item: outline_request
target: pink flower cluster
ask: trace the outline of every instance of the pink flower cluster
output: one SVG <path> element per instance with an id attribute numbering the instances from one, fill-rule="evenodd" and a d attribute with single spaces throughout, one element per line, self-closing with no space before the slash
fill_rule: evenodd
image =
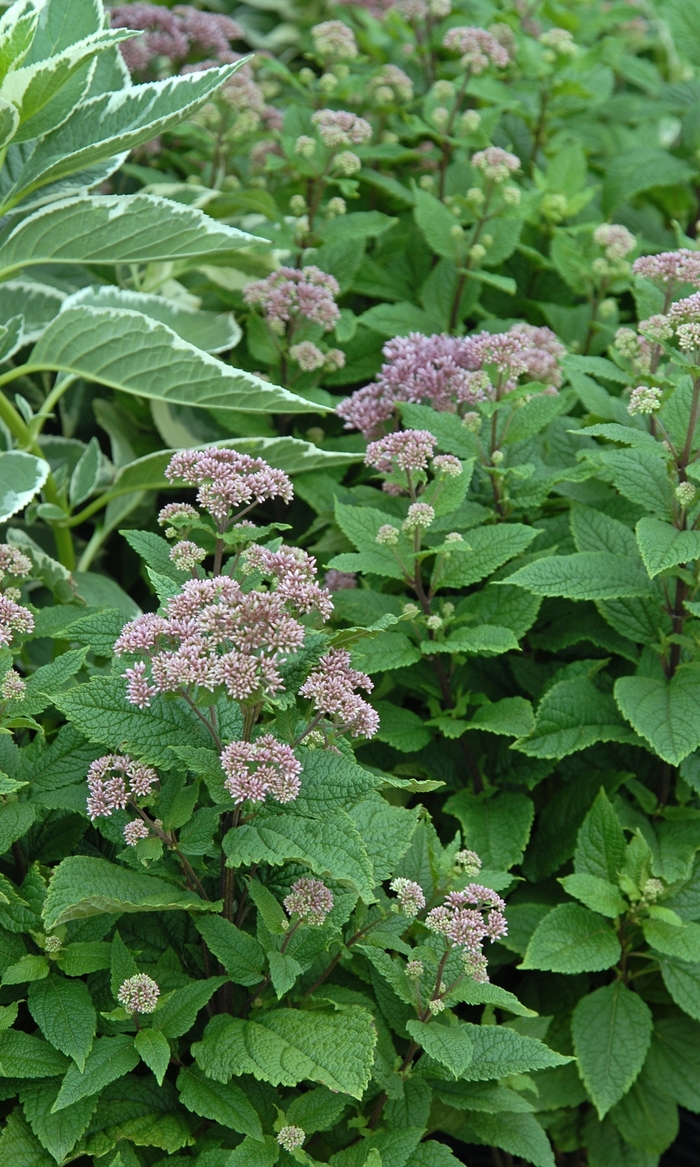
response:
<path id="1" fill-rule="evenodd" d="M 340 294 L 340 287 L 336 279 L 312 264 L 302 269 L 283 267 L 264 279 L 249 283 L 244 290 L 244 300 L 250 306 L 260 307 L 274 330 L 280 335 L 285 331 L 285 326 L 299 316 L 321 326 L 329 332 L 340 318 L 340 312 L 334 298 Z"/>
<path id="2" fill-rule="evenodd" d="M 420 885 L 416 882 L 403 877 L 396 877 L 390 882 L 390 887 L 397 895 L 398 906 L 405 915 L 414 916 L 427 905 L 424 893 Z"/>
<path id="3" fill-rule="evenodd" d="M 386 359 L 374 383 L 359 389 L 337 407 L 336 413 L 346 422 L 345 429 L 358 428 L 367 439 L 377 433 L 382 423 L 392 416 L 397 402 L 428 403 L 439 412 L 454 412 L 460 405 L 486 399 L 489 381 L 479 370 L 481 362 L 480 354 L 472 338 L 455 338 L 443 334 L 428 336 L 412 332 L 406 337 L 394 338 L 382 347 Z"/>
<path id="4" fill-rule="evenodd" d="M 375 382 L 358 390 L 337 407 L 336 412 L 346 423 L 345 429 L 358 428 L 367 439 L 375 436 L 394 412 L 397 402 L 426 403 L 439 412 L 456 412 L 465 404 L 473 404 L 494 396 L 494 389 L 482 366 L 491 364 L 508 379 L 500 388 L 508 391 L 514 388 L 518 376 L 525 374 L 555 388 L 561 385 L 562 377 L 559 364 L 566 351 L 550 328 L 518 323 L 504 333 L 483 333 L 463 338 L 448 337 L 444 334 L 428 336 L 416 333 L 390 340 L 382 349 L 386 360 Z"/>
<path id="5" fill-rule="evenodd" d="M 697 292 L 686 298 L 682 299 L 671 305 L 668 311 L 668 318 L 675 323 L 686 322 L 696 322 L 700 321 L 700 292 Z"/>
<path id="6" fill-rule="evenodd" d="M 486 938 L 493 942 L 507 934 L 507 923 L 504 915 L 505 903 L 494 891 L 479 884 L 469 884 L 464 890 L 448 893 L 443 904 L 431 910 L 426 917 L 425 924 L 432 931 L 445 937 L 453 947 L 462 949 L 465 968 L 477 981 L 488 982 L 487 963 L 481 947 Z"/>
<path id="7" fill-rule="evenodd" d="M 0 595 L 0 647 L 7 647 L 12 641 L 15 634 L 25 635 L 31 633 L 34 628 L 34 617 L 28 609 L 20 605 L 6 595 Z"/>
<path id="8" fill-rule="evenodd" d="M 643 256 L 634 261 L 632 268 L 633 273 L 640 276 L 671 287 L 677 282 L 688 283 L 700 288 L 700 252 L 685 248 L 681 248 L 676 251 L 662 253 L 652 256 Z"/>
<path id="9" fill-rule="evenodd" d="M 231 50 L 231 42 L 243 39 L 244 35 L 241 25 L 227 16 L 198 10 L 190 6 L 180 5 L 171 10 L 163 6 L 144 3 L 118 5 L 111 10 L 111 27 L 143 31 L 144 35 L 119 45 L 130 73 L 144 73 L 156 58 L 165 57 L 180 67 L 193 49 L 214 52 L 221 62 L 235 58 Z"/>
<path id="10" fill-rule="evenodd" d="M 28 556 L 9 544 L 0 544 L 0 582 L 7 575 L 17 578 L 23 578 L 29 575 L 32 569 L 32 563 Z"/>
<path id="11" fill-rule="evenodd" d="M 636 237 L 624 226 L 617 224 L 603 223 L 596 228 L 593 234 L 593 239 L 597 244 L 605 249 L 606 258 L 612 262 L 618 262 L 625 258 L 636 246 Z"/>
<path id="12" fill-rule="evenodd" d="M 428 460 L 432 456 L 437 440 L 430 432 L 422 430 L 407 430 L 392 433 L 381 439 L 368 445 L 365 457 L 365 464 L 373 467 L 383 473 L 391 474 L 397 468 L 409 474 L 427 470 Z"/>
<path id="13" fill-rule="evenodd" d="M 460 26 L 449 29 L 443 40 L 443 45 L 446 49 L 460 52 L 462 55 L 460 64 L 466 69 L 477 75 L 485 71 L 491 63 L 502 69 L 510 63 L 510 57 L 504 46 L 489 32 L 483 28 L 468 26 Z"/>
<path id="14" fill-rule="evenodd" d="M 211 579 L 186 581 L 179 594 L 168 599 L 166 616 L 149 613 L 139 616 L 124 627 L 115 644 L 115 655 L 145 653 L 150 659 L 150 682 L 144 661 L 126 669 L 127 700 L 141 708 L 148 706 L 155 693 L 186 693 L 195 687 L 212 692 L 223 684 L 230 697 L 240 701 L 272 695 L 285 688 L 277 666 L 286 655 L 296 652 L 303 644 L 305 629 L 288 611 L 295 606 L 295 588 L 288 578 L 285 590 L 244 592 L 240 585 L 227 575 Z M 302 609 L 307 612 L 312 601 L 308 581 L 304 580 L 298 594 Z M 319 588 L 319 602 L 327 607 L 326 593 Z"/>
<path id="15" fill-rule="evenodd" d="M 294 494 L 291 482 L 285 473 L 268 465 L 263 459 L 251 457 L 228 448 L 210 447 L 202 451 L 187 450 L 174 454 L 164 473 L 170 482 L 179 479 L 186 484 L 198 487 L 197 500 L 200 506 L 211 514 L 220 525 L 225 525 L 234 509 L 249 506 L 277 497 L 290 502 Z M 183 504 L 171 504 L 160 512 L 159 521 L 167 522 L 188 517 L 192 509 Z"/>
<path id="16" fill-rule="evenodd" d="M 156 981 L 145 973 L 139 973 L 123 981 L 117 995 L 119 1001 L 129 1013 L 149 1014 L 155 1011 L 158 999 L 160 995 L 160 989 Z"/>
<path id="17" fill-rule="evenodd" d="M 274 579 L 276 586 L 275 594 L 289 602 L 300 613 L 306 614 L 317 610 L 326 621 L 333 611 L 333 604 L 328 591 L 316 582 L 316 559 L 300 549 L 282 546 L 277 552 L 259 545 L 254 545 L 246 552 L 245 561 L 246 570 L 259 572 L 263 577 Z"/>
<path id="18" fill-rule="evenodd" d="M 290 892 L 283 900 L 285 909 L 290 917 L 297 915 L 301 923 L 309 925 L 319 926 L 323 924 L 328 913 L 332 910 L 334 903 L 334 898 L 332 893 L 322 881 L 310 878 L 300 878 L 292 884 Z"/>
<path id="19" fill-rule="evenodd" d="M 87 776 L 88 793 L 87 806 L 88 815 L 93 822 L 96 817 L 110 817 L 115 809 L 125 809 L 130 799 L 148 796 L 158 780 L 156 770 L 135 761 L 129 755 L 116 755 L 110 754 L 101 757 L 91 763 Z"/>
<path id="20" fill-rule="evenodd" d="M 372 127 L 367 120 L 351 112 L 326 109 L 316 110 L 311 119 L 312 124 L 317 128 L 322 141 L 328 148 L 339 149 L 368 142 L 372 136 Z"/>
<path id="21" fill-rule="evenodd" d="M 337 569 L 329 569 L 325 575 L 325 585 L 328 591 L 332 592 L 344 590 L 353 590 L 357 588 L 357 579 L 355 573 L 347 572 L 343 572 Z"/>
<path id="22" fill-rule="evenodd" d="M 328 20 L 313 26 L 311 31 L 315 52 L 320 56 L 337 61 L 354 59 L 358 54 L 358 48 L 353 31 L 349 26 L 338 20 Z"/>
<path id="23" fill-rule="evenodd" d="M 474 154 L 471 159 L 472 165 L 483 173 L 487 180 L 497 183 L 501 183 L 505 181 L 520 168 L 520 159 L 515 155 L 499 147 L 491 146 Z"/>
<path id="24" fill-rule="evenodd" d="M 237 805 L 245 801 L 263 802 L 268 794 L 280 803 L 289 803 L 297 798 L 301 785 L 299 777 L 302 767 L 290 746 L 280 742 L 271 734 L 264 734 L 254 742 L 236 741 L 226 746 L 220 756 L 222 767 L 227 776 L 224 785 Z"/>
<path id="25" fill-rule="evenodd" d="M 312 672 L 299 690 L 300 695 L 312 700 L 318 712 L 333 720 L 335 727 L 340 730 L 350 730 L 354 736 L 363 735 L 368 738 L 373 737 L 379 727 L 379 716 L 373 708 L 354 691 L 359 687 L 370 693 L 374 685 L 367 675 L 352 668 L 350 653 L 343 649 L 332 649 L 320 658 L 318 668 Z"/>

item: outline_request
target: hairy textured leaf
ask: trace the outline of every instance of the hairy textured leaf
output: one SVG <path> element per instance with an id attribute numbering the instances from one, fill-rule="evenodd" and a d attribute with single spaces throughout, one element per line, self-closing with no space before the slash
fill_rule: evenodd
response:
<path id="1" fill-rule="evenodd" d="M 175 990 L 160 1009 L 153 1016 L 153 1028 L 162 1031 L 165 1037 L 173 1039 L 182 1036 L 194 1025 L 198 1013 L 210 999 L 214 992 L 228 981 L 226 977 L 213 977 L 195 982 Z"/>
<path id="2" fill-rule="evenodd" d="M 601 692 L 588 677 L 582 676 L 559 682 L 547 690 L 537 710 L 534 727 L 528 736 L 517 741 L 513 748 L 529 756 L 547 758 L 561 758 L 597 743 L 606 741 L 635 742 L 636 737 L 622 719 L 612 696 Z"/>
<path id="3" fill-rule="evenodd" d="M 568 894 L 581 901 L 585 906 L 598 913 L 607 917 L 615 918 L 626 911 L 628 905 L 620 893 L 618 887 L 609 882 L 594 875 L 580 873 L 567 876 L 560 881 Z"/>
<path id="4" fill-rule="evenodd" d="M 97 1015 L 87 987 L 83 982 L 53 975 L 32 984 L 28 994 L 28 1006 L 33 1018 L 49 1042 L 63 1053 L 72 1058 L 81 1071 L 92 1046 L 96 1031 Z"/>
<path id="5" fill-rule="evenodd" d="M 280 1009 L 268 1013 L 255 1022 L 221 1016 L 210 1022 L 203 1040 L 192 1047 L 198 1066 L 209 1077 L 226 1082 L 232 1075 L 249 1074 L 274 1084 L 293 1085 L 307 1078 L 359 1099 L 369 1080 L 377 1035 L 370 1014 L 359 1006 L 345 1006 L 333 1013 Z"/>
<path id="6" fill-rule="evenodd" d="M 578 552 L 572 555 L 556 556 L 537 560 L 520 569 L 508 577 L 508 583 L 522 587 L 537 595 L 563 597 L 576 600 L 607 600 L 623 597 L 644 596 L 650 591 L 650 584 L 644 573 L 635 563 L 624 556 L 602 551 L 598 552 Z"/>
<path id="7" fill-rule="evenodd" d="M 555 1167 L 554 1155 L 547 1135 L 534 1116 L 526 1114 L 501 1114 L 495 1115 L 471 1112 L 467 1119 L 467 1130 L 472 1129 L 485 1144 L 501 1148 L 511 1155 L 521 1158 L 535 1167 Z"/>
<path id="8" fill-rule="evenodd" d="M 671 765 L 677 765 L 700 745 L 700 726 L 696 714 L 700 692 L 700 668 L 691 664 L 679 668 L 669 682 L 663 679 L 635 676 L 621 677 L 616 681 L 614 691 L 615 699 L 621 711 L 639 735 L 648 741 L 654 752 Z"/>
<path id="9" fill-rule="evenodd" d="M 66 1057 L 46 1041 L 15 1029 L 0 1030 L 0 1076 L 12 1078 L 48 1078 L 63 1075 L 71 1063 Z"/>
<path id="10" fill-rule="evenodd" d="M 680 531 L 671 524 L 646 515 L 636 525 L 637 540 L 642 558 L 651 578 L 668 568 L 700 558 L 700 531 Z"/>
<path id="11" fill-rule="evenodd" d="M 553 909 L 537 927 L 528 945 L 521 967 L 569 974 L 606 969 L 615 963 L 620 955 L 621 949 L 616 933 L 609 923 L 600 915 L 576 904 L 562 904 Z"/>
<path id="12" fill-rule="evenodd" d="M 139 1063 L 139 1055 L 134 1046 L 133 1038 L 125 1034 L 112 1037 L 101 1037 L 95 1041 L 82 1074 L 74 1064 L 69 1069 L 64 1078 L 60 1090 L 51 1110 L 53 1114 L 99 1092 L 112 1082 L 130 1072 Z"/>
<path id="13" fill-rule="evenodd" d="M 700 971 L 695 962 L 691 963 L 665 956 L 659 960 L 660 969 L 664 983 L 671 997 L 683 1012 L 700 1021 Z"/>
<path id="14" fill-rule="evenodd" d="M 252 1104 L 238 1085 L 232 1082 L 226 1083 L 218 1082 L 206 1077 L 195 1067 L 186 1067 L 181 1070 L 177 1082 L 181 1101 L 189 1110 L 205 1118 L 211 1119 L 223 1126 L 262 1141 L 263 1135 L 259 1118 Z"/>
<path id="15" fill-rule="evenodd" d="M 257 985 L 261 980 L 265 957 L 264 950 L 256 938 L 238 928 L 223 917 L 212 915 L 195 917 L 195 924 L 210 951 L 222 964 L 233 981 L 244 986 Z"/>
<path id="16" fill-rule="evenodd" d="M 572 1034 L 581 1076 L 601 1119 L 628 1090 L 641 1070 L 651 1041 L 652 1029 L 652 1014 L 646 1003 L 619 980 L 596 990 L 579 1001 L 573 1013 Z"/>
<path id="17" fill-rule="evenodd" d="M 0 1154 L 3 1162 L 21 1165 L 21 1167 L 55 1167 L 55 1159 L 48 1154 L 24 1118 L 18 1106 L 6 1119 L 0 1138 Z"/>
<path id="18" fill-rule="evenodd" d="M 519 862 L 528 840 L 534 815 L 534 808 L 531 800 L 522 794 L 504 793 L 487 800 L 479 799 L 464 789 L 449 798 L 445 804 L 445 811 L 459 819 L 463 830 L 464 845 L 478 853 L 485 867 L 494 870 L 505 870 Z"/>
<path id="19" fill-rule="evenodd" d="M 103 913 L 183 909 L 188 910 L 214 910 L 217 905 L 155 877 L 114 865 L 103 859 L 84 856 L 70 856 L 61 862 L 52 875 L 44 907 L 45 928 L 52 929 L 65 922 Z"/>
<path id="20" fill-rule="evenodd" d="M 625 860 L 625 838 L 621 825 L 604 789 L 601 789 L 583 822 L 577 836 L 574 864 L 576 873 L 592 875 L 615 885 Z"/>
<path id="21" fill-rule="evenodd" d="M 41 1144 L 51 1155 L 57 1163 L 61 1163 L 83 1134 L 88 1125 L 97 1104 L 97 1096 L 86 1098 L 55 1114 L 50 1113 L 50 1109 L 58 1094 L 60 1083 L 55 1081 L 22 1084 L 21 1099 L 25 1117 L 29 1123 L 34 1134 Z M 0 1141 L 0 1152 L 3 1145 Z"/>
<path id="22" fill-rule="evenodd" d="M 508 1026 L 496 1025 L 480 1026 L 469 1023 L 467 1027 L 474 1048 L 472 1060 L 462 1076 L 465 1081 L 485 1081 L 566 1064 L 573 1059 L 552 1050 L 539 1039 L 521 1035 Z"/>
<path id="23" fill-rule="evenodd" d="M 139 1030 L 134 1039 L 134 1046 L 142 1060 L 153 1072 L 160 1086 L 162 1083 L 170 1061 L 171 1053 L 167 1039 L 161 1031 L 150 1028 Z"/>
<path id="24" fill-rule="evenodd" d="M 475 529 L 469 532 L 469 551 L 455 550 L 437 561 L 433 576 L 433 587 L 438 586 L 442 588 L 465 587 L 478 582 L 517 555 L 521 554 L 541 532 L 517 522 Z M 510 576 L 507 582 L 512 583 L 514 577 Z"/>
<path id="25" fill-rule="evenodd" d="M 472 1060 L 473 1048 L 467 1027 L 459 1024 L 455 1026 L 425 1023 L 418 1020 L 408 1021 L 406 1027 L 411 1036 L 431 1057 L 445 1066 L 457 1077 L 462 1076 Z"/>

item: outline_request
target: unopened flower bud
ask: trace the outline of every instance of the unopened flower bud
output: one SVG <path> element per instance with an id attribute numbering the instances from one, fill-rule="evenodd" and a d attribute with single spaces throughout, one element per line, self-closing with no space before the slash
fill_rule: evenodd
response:
<path id="1" fill-rule="evenodd" d="M 479 415 L 474 411 L 470 411 L 464 414 L 462 421 L 462 425 L 471 432 L 476 433 L 480 431 L 482 423 Z"/>
<path id="2" fill-rule="evenodd" d="M 281 1128 L 277 1136 L 277 1140 L 280 1146 L 290 1152 L 301 1147 L 306 1137 L 306 1133 L 302 1128 L 293 1125 L 289 1125 Z"/>
<path id="3" fill-rule="evenodd" d="M 310 85 L 315 81 L 316 77 L 313 71 L 309 67 L 304 67 L 299 70 L 298 77 L 301 82 L 306 85 Z"/>
<path id="4" fill-rule="evenodd" d="M 129 1013 L 149 1014 L 155 1011 L 160 991 L 158 984 L 147 974 L 141 973 L 128 978 L 122 982 L 117 995 L 119 1001 Z"/>
<path id="5" fill-rule="evenodd" d="M 420 609 L 415 603 L 404 603 L 402 610 L 403 615 L 408 618 L 414 618 L 419 615 Z"/>
<path id="6" fill-rule="evenodd" d="M 291 213 L 295 216 L 299 216 L 306 213 L 308 208 L 306 200 L 302 194 L 295 194 L 290 199 L 289 205 Z"/>
<path id="7" fill-rule="evenodd" d="M 58 935 L 52 934 L 46 937 L 44 944 L 44 950 L 49 955 L 58 953 L 62 948 L 63 944 L 61 939 Z"/>
<path id="8" fill-rule="evenodd" d="M 494 466 L 498 466 L 502 464 L 505 456 L 503 451 L 499 449 L 495 449 L 492 454 L 491 459 Z"/>
<path id="9" fill-rule="evenodd" d="M 430 527 L 435 517 L 435 511 L 430 505 L 420 502 L 416 502 L 409 506 L 407 516 L 402 525 L 405 532 L 412 532 L 418 529 L 426 529 Z"/>
<path id="10" fill-rule="evenodd" d="M 504 203 L 510 206 L 518 206 L 521 201 L 522 192 L 517 186 L 507 186 L 503 188 L 502 194 Z"/>
<path id="11" fill-rule="evenodd" d="M 434 1016 L 442 1012 L 445 1008 L 445 1004 L 443 1000 L 439 999 L 434 999 L 429 1002 L 428 1006 L 430 1013 Z"/>
<path id="12" fill-rule="evenodd" d="M 479 207 L 485 202 L 485 194 L 480 188 L 474 187 L 467 190 L 466 196 L 467 200 L 475 206 Z"/>
<path id="13" fill-rule="evenodd" d="M 483 260 L 487 253 L 486 248 L 481 244 L 473 244 L 469 249 L 469 255 L 470 259 L 477 263 Z"/>
<path id="14" fill-rule="evenodd" d="M 381 545 L 394 545 L 398 543 L 399 537 L 399 532 L 392 524 L 383 524 L 378 530 L 375 538 L 375 542 Z"/>
<path id="15" fill-rule="evenodd" d="M 696 493 L 696 488 L 692 483 L 686 482 L 682 482 L 676 488 L 675 493 L 676 497 L 683 507 L 689 506 L 694 500 Z"/>
<path id="16" fill-rule="evenodd" d="M 406 970 L 406 974 L 409 978 L 418 980 L 422 976 L 424 969 L 422 961 L 418 960 L 412 960 L 407 963 Z"/>
<path id="17" fill-rule="evenodd" d="M 475 110 L 468 110 L 461 116 L 461 124 L 465 133 L 473 133 L 477 131 L 481 122 L 481 115 Z"/>
<path id="18" fill-rule="evenodd" d="M 428 628 L 433 631 L 437 630 L 442 627 L 443 622 L 442 618 L 438 615 L 431 615 L 427 617 L 426 623 Z"/>
<path id="19" fill-rule="evenodd" d="M 664 885 L 661 880 L 654 878 L 648 878 L 642 888 L 642 892 L 645 898 L 649 901 L 654 901 L 664 890 Z"/>
<path id="20" fill-rule="evenodd" d="M 338 78 L 332 73 L 324 73 L 319 80 L 319 87 L 323 93 L 328 94 L 332 93 L 338 84 Z"/>
<path id="21" fill-rule="evenodd" d="M 435 179 L 432 175 L 424 174 L 419 178 L 419 187 L 425 191 L 432 192 L 435 187 Z"/>
<path id="22" fill-rule="evenodd" d="M 458 224 L 456 224 L 450 228 L 450 234 L 453 239 L 460 241 L 464 239 L 464 230 L 462 226 Z"/>
<path id="23" fill-rule="evenodd" d="M 330 199 L 325 209 L 325 212 L 328 217 L 334 217 L 344 215 L 347 210 L 347 206 L 346 201 L 342 198 L 337 196 Z"/>

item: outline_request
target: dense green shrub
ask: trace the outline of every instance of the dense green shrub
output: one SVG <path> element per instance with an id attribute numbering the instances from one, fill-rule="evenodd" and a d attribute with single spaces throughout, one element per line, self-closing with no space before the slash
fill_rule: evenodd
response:
<path id="1" fill-rule="evenodd" d="M 699 629 L 700 495 L 700 254 L 695 239 L 700 38 L 684 5 L 668 0 L 653 16 L 630 5 L 409 0 L 298 13 L 250 4 L 232 19 L 181 7 L 120 6 L 107 21 L 96 4 L 54 0 L 11 7 L 0 25 L 1 221 L 0 688 L 0 1162 L 15 1165 L 265 1167 L 331 1162 L 334 1167 L 449 1167 L 481 1144 L 502 1161 L 546 1167 L 653 1167 L 678 1133 L 678 1105 L 700 1112 Z"/>

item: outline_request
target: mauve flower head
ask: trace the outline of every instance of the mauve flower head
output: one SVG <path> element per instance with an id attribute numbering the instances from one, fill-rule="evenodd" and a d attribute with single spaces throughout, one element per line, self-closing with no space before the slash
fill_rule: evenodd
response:
<path id="1" fill-rule="evenodd" d="M 226 746 L 220 756 L 221 764 L 227 776 L 224 785 L 237 805 L 245 801 L 262 802 L 268 794 L 278 802 L 284 804 L 295 800 L 299 794 L 302 765 L 296 758 L 291 747 L 279 741 L 271 734 L 264 734 L 254 742 L 237 741 Z"/>
<path id="2" fill-rule="evenodd" d="M 349 26 L 338 20 L 327 20 L 312 27 L 311 33 L 316 53 L 320 56 L 337 61 L 354 59 L 358 54 L 358 48 L 353 31 Z"/>
<path id="3" fill-rule="evenodd" d="M 409 916 L 414 916 L 427 905 L 422 887 L 417 882 L 401 877 L 395 877 L 390 884 L 390 889 L 396 893 L 398 903 L 403 913 Z"/>
<path id="4" fill-rule="evenodd" d="M 306 1137 L 306 1133 L 301 1127 L 292 1125 L 286 1125 L 280 1129 L 277 1135 L 277 1141 L 286 1151 L 292 1151 L 301 1147 Z"/>
<path id="5" fill-rule="evenodd" d="M 292 346 L 289 351 L 289 355 L 299 366 L 305 372 L 312 372 L 324 367 L 325 363 L 325 353 L 312 342 L 307 340 Z"/>
<path id="6" fill-rule="evenodd" d="M 374 436 L 395 411 L 396 402 L 425 403 L 440 412 L 454 412 L 465 403 L 472 404 L 485 399 L 490 384 L 485 374 L 480 371 L 481 359 L 478 346 L 471 337 L 457 338 L 443 334 L 428 336 L 412 332 L 408 337 L 398 337 L 384 344 L 383 353 L 386 360 L 374 382 L 355 392 L 337 407 L 336 412 L 346 423 L 345 429 L 358 428 L 366 438 Z"/>
<path id="7" fill-rule="evenodd" d="M 129 799 L 149 795 L 158 778 L 156 771 L 149 767 L 135 761 L 128 755 L 117 755 L 109 754 L 92 761 L 87 774 L 88 795 L 87 804 L 88 817 L 93 820 L 98 817 L 110 817 L 114 809 L 125 809 Z"/>
<path id="8" fill-rule="evenodd" d="M 501 183 L 505 181 L 520 168 L 520 160 L 517 156 L 498 147 L 491 146 L 474 154 L 471 159 L 472 165 L 483 173 L 487 179 L 496 183 Z"/>
<path id="9" fill-rule="evenodd" d="M 448 893 L 443 904 L 429 911 L 424 923 L 430 930 L 442 936 L 454 947 L 461 949 L 467 971 L 478 981 L 487 981 L 486 963 L 482 949 L 485 938 L 493 942 L 507 934 L 507 925 L 504 914 L 505 903 L 494 891 L 477 884 L 470 884 L 463 891 Z"/>
<path id="10" fill-rule="evenodd" d="M 181 570 L 192 570 L 206 558 L 207 553 L 204 548 L 189 540 L 182 540 L 175 544 L 170 550 L 169 557 L 175 566 Z"/>
<path id="11" fill-rule="evenodd" d="M 322 141 L 328 148 L 339 149 L 368 142 L 372 136 L 372 127 L 367 120 L 351 112 L 325 109 L 315 111 L 311 118 L 311 122 L 317 129 Z"/>
<path id="12" fill-rule="evenodd" d="M 167 505 L 161 509 L 158 515 L 158 523 L 162 526 L 181 525 L 186 526 L 190 526 L 193 522 L 198 520 L 199 516 L 195 508 L 189 504 L 173 502 Z"/>
<path id="13" fill-rule="evenodd" d="M 696 322 L 680 324 L 676 329 L 676 333 L 680 349 L 686 351 L 694 351 L 700 348 L 700 323 Z"/>
<path id="14" fill-rule="evenodd" d="M 404 103 L 412 101 L 414 94 L 414 86 L 412 80 L 405 72 L 395 65 L 387 64 L 380 69 L 377 73 L 370 77 L 367 83 L 368 92 L 374 96 L 382 104 L 387 104 L 393 101 Z"/>
<path id="15" fill-rule="evenodd" d="M 156 981 L 146 974 L 139 973 L 123 981 L 117 995 L 119 1001 L 129 1013 L 151 1014 L 155 1011 L 160 993 L 160 989 Z"/>
<path id="16" fill-rule="evenodd" d="M 514 336 L 524 343 L 520 354 L 525 365 L 524 373 L 533 379 L 558 388 L 562 385 L 562 375 L 560 363 L 566 354 L 566 349 L 551 329 L 545 326 L 534 326 L 527 323 L 518 323 L 510 327 L 507 335 Z"/>
<path id="17" fill-rule="evenodd" d="M 379 717 L 375 710 L 354 691 L 359 687 L 370 692 L 374 685 L 367 675 L 352 668 L 350 653 L 344 649 L 332 649 L 321 657 L 316 668 L 300 688 L 299 694 L 312 700 L 317 711 L 329 718 L 338 729 L 351 731 L 354 736 L 373 737 L 379 727 Z"/>
<path id="18" fill-rule="evenodd" d="M 696 292 L 690 296 L 676 302 L 669 307 L 667 316 L 670 321 L 677 322 L 696 322 L 700 321 L 700 292 Z M 667 320 L 662 315 L 661 320 Z"/>
<path id="19" fill-rule="evenodd" d="M 273 329 L 281 333 L 289 322 L 299 317 L 321 325 L 325 331 L 330 331 L 341 317 L 335 299 L 341 291 L 336 279 L 312 264 L 302 269 L 282 267 L 263 280 L 253 281 L 246 286 L 243 293 L 245 302 L 250 306 L 260 307 Z"/>
<path id="20" fill-rule="evenodd" d="M 143 72 L 156 57 L 164 57 L 174 61 L 184 60 L 189 53 L 190 43 L 179 18 L 169 8 L 145 3 L 132 3 L 118 6 L 112 9 L 110 15 L 112 28 L 126 28 L 144 31 L 144 36 L 123 43 L 120 48 L 129 72 Z"/>
<path id="21" fill-rule="evenodd" d="M 483 73 L 491 63 L 502 69 L 510 63 L 510 57 L 508 51 L 492 34 L 483 28 L 468 26 L 453 27 L 447 32 L 443 40 L 443 45 L 446 49 L 461 52 L 461 65 L 475 74 Z"/>
<path id="22" fill-rule="evenodd" d="M 357 588 L 357 578 L 355 573 L 351 572 L 343 572 L 336 569 L 330 569 L 326 572 L 324 581 L 327 589 L 331 592 L 346 590 L 353 590 Z"/>
<path id="23" fill-rule="evenodd" d="M 427 529 L 431 526 L 435 518 L 435 511 L 430 505 L 422 502 L 416 502 L 409 506 L 407 515 L 402 524 L 403 530 L 409 533 L 419 530 Z"/>
<path id="24" fill-rule="evenodd" d="M 5 674 L 0 683 L 0 695 L 3 700 L 24 700 L 26 693 L 26 683 L 15 669 L 10 668 Z"/>
<path id="25" fill-rule="evenodd" d="M 185 5 L 177 5 L 172 10 L 180 20 L 183 31 L 190 41 L 203 50 L 213 52 L 222 59 L 230 52 L 232 42 L 244 39 L 244 32 L 240 24 L 226 15 L 204 11 Z"/>
<path id="26" fill-rule="evenodd" d="M 454 857 L 455 865 L 465 873 L 469 877 L 476 875 L 481 870 L 482 864 L 480 857 L 477 853 L 469 849 L 465 849 L 457 852 Z"/>
<path id="27" fill-rule="evenodd" d="M 245 561 L 246 569 L 255 570 L 274 581 L 275 594 L 284 598 L 299 612 L 306 614 L 318 610 L 323 620 L 327 620 L 334 609 L 328 590 L 320 587 L 316 580 L 317 567 L 315 558 L 298 548 L 282 547 L 276 551 L 255 544 L 246 552 Z"/>
<path id="28" fill-rule="evenodd" d="M 285 909 L 290 917 L 297 915 L 303 924 L 318 926 L 323 924 L 328 913 L 332 910 L 334 903 L 334 898 L 332 893 L 322 881 L 310 878 L 300 878 L 292 884 L 290 892 L 283 900 Z"/>
<path id="29" fill-rule="evenodd" d="M 432 459 L 432 468 L 434 472 L 445 475 L 447 477 L 459 477 L 463 472 L 462 464 L 459 459 L 453 455 L 438 455 Z"/>
<path id="30" fill-rule="evenodd" d="M 31 633 L 34 629 L 34 617 L 28 609 L 20 605 L 6 595 L 0 595 L 0 647 L 6 647 L 11 643 L 15 634 L 25 635 Z"/>
<path id="31" fill-rule="evenodd" d="M 383 473 L 393 473 L 397 468 L 407 473 L 414 473 L 426 470 L 428 465 L 428 459 L 432 457 L 437 440 L 430 432 L 419 430 L 406 430 L 392 433 L 368 446 L 365 457 L 365 464 L 373 467 Z"/>
<path id="32" fill-rule="evenodd" d="M 636 237 L 623 226 L 618 224 L 602 223 L 594 230 L 593 237 L 594 241 L 605 250 L 606 258 L 612 262 L 619 262 L 635 248 L 637 242 Z"/>
<path id="33" fill-rule="evenodd" d="M 642 277 L 671 287 L 677 282 L 691 284 L 700 289 L 700 251 L 683 248 L 675 251 L 665 252 L 651 256 L 644 256 L 635 260 L 632 266 L 633 273 Z"/>
<path id="34" fill-rule="evenodd" d="M 6 576 L 24 578 L 32 572 L 32 562 L 28 556 L 10 544 L 0 544 L 0 581 Z"/>
<path id="35" fill-rule="evenodd" d="M 188 450 L 174 454 L 164 473 L 170 482 L 178 479 L 187 484 L 198 487 L 197 499 L 200 506 L 207 511 L 220 523 L 228 521 L 232 510 L 278 497 L 289 503 L 293 495 L 291 482 L 285 473 L 268 465 L 263 459 L 251 457 L 228 448 L 210 447 L 204 450 Z"/>
<path id="36" fill-rule="evenodd" d="M 147 824 L 141 819 L 135 819 L 126 824 L 123 830 L 124 839 L 127 845 L 135 847 L 138 841 L 149 837 L 150 832 Z"/>

